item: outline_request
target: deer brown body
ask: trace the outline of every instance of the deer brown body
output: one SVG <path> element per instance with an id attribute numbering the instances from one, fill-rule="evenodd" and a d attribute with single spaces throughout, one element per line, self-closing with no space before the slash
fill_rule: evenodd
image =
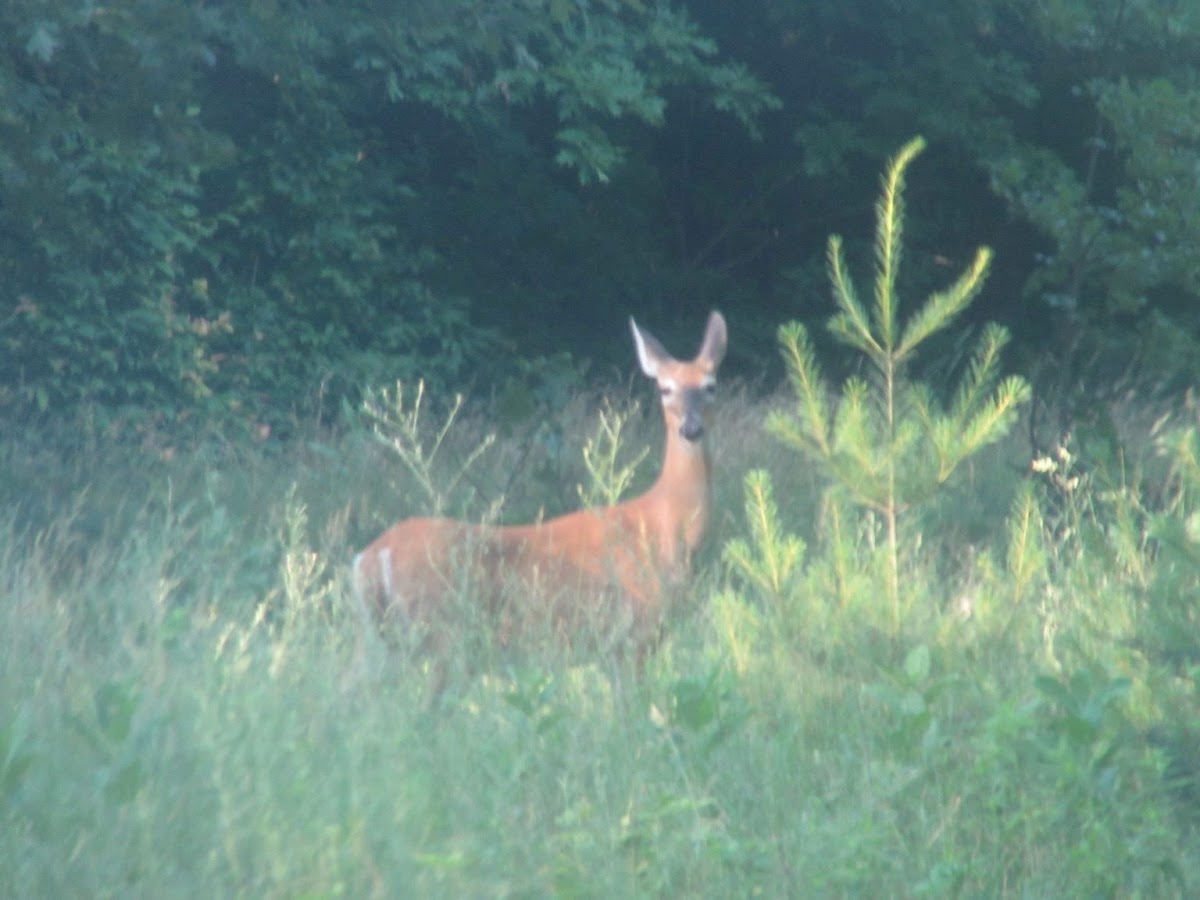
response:
<path id="1" fill-rule="evenodd" d="M 475 525 L 447 518 L 410 518 L 383 532 L 354 559 L 353 576 L 357 597 L 375 617 L 423 624 L 436 631 L 454 611 L 453 601 L 463 593 L 477 599 L 509 626 L 518 627 L 524 615 L 548 615 L 558 629 L 571 630 L 586 622 L 619 623 L 640 649 L 656 635 L 669 596 L 685 581 L 694 554 L 708 527 L 711 503 L 711 463 L 704 443 L 706 410 L 715 387 L 716 372 L 726 351 L 727 331 L 722 315 L 712 312 L 698 356 L 686 363 L 673 359 L 656 339 L 631 322 L 641 368 L 659 385 L 666 433 L 663 467 L 655 484 L 642 495 L 614 506 L 584 509 L 535 524 L 516 526 Z"/>

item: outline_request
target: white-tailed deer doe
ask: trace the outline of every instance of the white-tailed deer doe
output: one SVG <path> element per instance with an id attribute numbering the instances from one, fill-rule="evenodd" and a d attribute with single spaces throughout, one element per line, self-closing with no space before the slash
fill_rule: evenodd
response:
<path id="1" fill-rule="evenodd" d="M 611 507 L 584 509 L 539 523 L 520 526 L 474 525 L 447 518 L 409 518 L 384 531 L 353 560 L 353 584 L 362 609 L 382 621 L 392 617 L 429 628 L 429 639 L 441 644 L 440 629 L 460 613 L 464 596 L 484 606 L 502 632 L 521 627 L 524 617 L 546 617 L 553 628 L 570 630 L 584 623 L 603 623 L 631 639 L 639 654 L 656 637 L 671 589 L 682 584 L 709 523 L 711 499 L 711 464 L 705 445 L 706 411 L 715 391 L 717 370 L 726 352 L 727 330 L 723 316 L 711 312 L 701 346 L 694 360 L 683 362 L 670 356 L 659 341 L 630 321 L 641 368 L 659 387 L 667 437 L 661 474 L 645 494 Z"/>

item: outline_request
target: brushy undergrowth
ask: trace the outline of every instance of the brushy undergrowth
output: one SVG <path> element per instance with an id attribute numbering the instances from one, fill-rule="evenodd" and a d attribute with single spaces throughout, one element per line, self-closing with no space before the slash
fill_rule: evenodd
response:
<path id="1" fill-rule="evenodd" d="M 94 442 L 61 449 L 39 434 L 6 440 L 0 501 L 0 896 L 113 896 L 378 897 L 411 896 L 1192 896 L 1200 885 L 1200 612 L 1197 432 L 1168 424 L 1128 448 L 1122 472 L 1089 467 L 1066 447 L 1026 474 L 1024 449 L 1010 440 L 988 450 L 907 528 L 899 569 L 910 615 L 892 631 L 883 528 L 869 511 L 823 499 L 810 471 L 761 434 L 769 403 L 737 395 L 725 399 L 713 435 L 718 470 L 716 531 L 691 592 L 644 671 L 594 655 L 535 649 L 464 661 L 441 704 L 429 705 L 427 662 L 386 648 L 364 669 L 347 597 L 347 559 L 378 527 L 427 503 L 405 469 L 362 429 L 269 449 L 182 452 L 157 462 Z M 476 461 L 452 505 L 481 517 L 506 492 L 502 517 L 570 504 L 587 477 L 581 448 L 615 420 L 579 397 L 559 417 L 564 444 L 520 433 L 503 435 Z M 446 437 L 442 472 L 455 472 L 490 427 L 468 410 Z M 661 427 L 641 412 L 626 422 L 615 472 Z M 657 448 L 639 465 L 634 490 L 652 478 Z"/>
<path id="2" fill-rule="evenodd" d="M 644 487 L 655 474 L 643 437 L 660 429 L 636 399 L 556 398 L 548 416 L 496 417 L 410 387 L 369 396 L 362 425 L 269 448 L 117 449 L 80 429 L 9 437 L 0 448 L 0 896 L 239 896 L 252 897 L 729 896 L 1186 897 L 1200 889 L 1200 452 L 1196 408 L 1112 410 L 1110 440 L 1029 451 L 1005 436 L 1027 391 L 1020 379 L 998 380 L 999 331 L 986 332 L 949 409 L 905 370 L 908 353 L 970 299 L 982 267 L 898 327 L 895 287 L 903 169 L 919 142 L 894 160 L 879 213 L 876 304 L 868 320 L 833 249 L 831 267 L 841 310 L 832 325 L 873 360 L 875 377 L 849 379 L 837 396 L 822 382 L 799 326 L 782 330 L 795 397 L 791 404 L 736 395 L 725 400 L 711 438 L 718 474 L 713 535 L 687 595 L 643 671 L 590 640 L 496 641 L 468 581 L 448 601 L 457 640 L 444 661 L 414 653 L 401 635 L 364 630 L 346 593 L 349 555 L 391 520 L 433 511 L 486 520 L 530 520 Z"/>

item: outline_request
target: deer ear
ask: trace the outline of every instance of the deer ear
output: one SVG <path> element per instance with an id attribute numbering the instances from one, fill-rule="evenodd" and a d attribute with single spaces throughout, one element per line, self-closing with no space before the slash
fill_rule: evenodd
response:
<path id="1" fill-rule="evenodd" d="M 660 342 L 650 334 L 640 329 L 631 316 L 630 323 L 640 364 L 644 373 L 651 378 L 657 378 L 660 366 L 671 357 Z"/>
<path id="2" fill-rule="evenodd" d="M 697 359 L 707 361 L 714 369 L 719 366 L 725 355 L 727 344 L 727 328 L 725 320 L 721 313 L 715 310 L 710 313 L 703 342 L 697 355 Z"/>

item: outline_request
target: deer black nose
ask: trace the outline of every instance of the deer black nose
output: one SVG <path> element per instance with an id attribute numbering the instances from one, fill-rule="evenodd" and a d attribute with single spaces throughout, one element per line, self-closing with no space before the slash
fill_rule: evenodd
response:
<path id="1" fill-rule="evenodd" d="M 686 415 L 681 423 L 679 433 L 684 439 L 690 442 L 694 442 L 699 440 L 703 437 L 704 431 L 704 426 L 703 421 L 700 415 L 695 413 L 690 413 Z"/>

